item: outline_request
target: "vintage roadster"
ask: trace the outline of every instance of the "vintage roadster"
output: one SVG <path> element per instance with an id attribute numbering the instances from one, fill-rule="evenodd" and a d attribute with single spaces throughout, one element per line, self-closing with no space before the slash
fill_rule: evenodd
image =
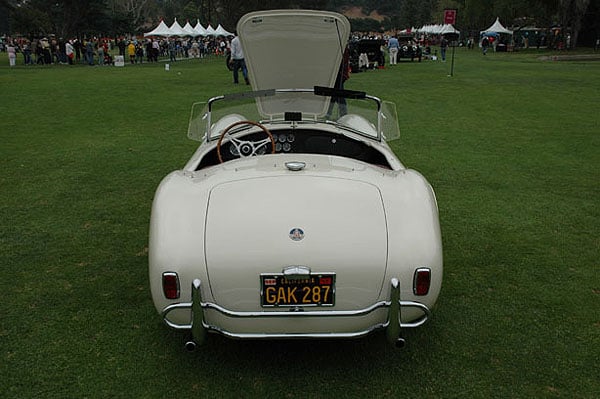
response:
<path id="1" fill-rule="evenodd" d="M 397 56 L 399 60 L 405 58 L 412 60 L 413 62 L 416 57 L 420 63 L 421 62 L 423 54 L 422 48 L 421 47 L 414 38 L 413 36 L 409 35 L 398 35 L 398 38 L 400 46 L 399 51 Z"/>
<path id="2" fill-rule="evenodd" d="M 186 347 L 191 350 L 204 341 L 209 331 L 240 339 L 345 338 L 360 337 L 382 328 L 391 342 L 400 347 L 404 342 L 400 328 L 421 326 L 428 318 L 440 291 L 442 280 L 442 248 L 437 206 L 433 189 L 421 174 L 404 166 L 386 142 L 400 137 L 395 106 L 363 92 L 339 89 L 334 87 L 350 28 L 347 19 L 339 14 L 319 11 L 283 10 L 253 12 L 241 18 L 237 27 L 246 58 L 253 91 L 220 96 L 193 105 L 187 135 L 201 143 L 187 164 L 164 178 L 156 192 L 152 207 L 149 238 L 149 275 L 154 306 L 169 327 L 190 332 Z"/>

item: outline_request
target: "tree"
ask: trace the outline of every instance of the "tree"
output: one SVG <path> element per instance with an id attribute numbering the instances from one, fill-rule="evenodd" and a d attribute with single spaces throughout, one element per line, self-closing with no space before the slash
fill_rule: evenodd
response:
<path id="1" fill-rule="evenodd" d="M 442 23 L 444 9 L 453 8 L 458 10 L 457 28 L 464 32 L 476 32 L 487 27 L 498 17 L 507 26 L 520 26 L 524 23 L 541 27 L 549 27 L 557 23 L 571 32 L 573 47 L 577 44 L 580 30 L 584 32 L 587 40 L 594 40 L 600 33 L 599 15 L 600 9 L 600 0 L 491 0 L 0 0 L 0 7 L 9 14 L 2 25 L 9 26 L 11 31 L 32 35 L 55 33 L 63 37 L 81 35 L 140 33 L 149 25 L 155 25 L 161 17 L 170 22 L 176 17 L 183 23 L 187 20 L 194 23 L 198 18 L 205 27 L 209 22 L 214 26 L 220 22 L 227 30 L 234 30 L 237 22 L 242 15 L 250 11 L 280 8 L 301 8 L 340 11 L 349 7 L 361 7 L 366 14 L 376 11 L 385 17 L 383 22 L 368 19 L 351 21 L 354 30 L 379 30 L 382 26 L 388 29 L 400 29 L 432 23 Z"/>
<path id="2" fill-rule="evenodd" d="M 578 40 L 579 32 L 582 27 L 582 22 L 588 8 L 590 0 L 559 0 L 560 4 L 560 24 L 570 30 L 572 35 L 571 40 L 571 44 L 572 48 L 575 48 Z"/>
<path id="3" fill-rule="evenodd" d="M 110 30 L 110 21 L 106 0 L 64 0 L 60 1 L 54 0 L 32 0 L 19 2 L 12 13 L 13 29 L 17 32 L 24 34 L 34 35 L 54 33 L 59 37 L 79 36 L 83 34 L 98 34 Z"/>
<path id="4" fill-rule="evenodd" d="M 589 5 L 588 10 L 582 22 L 582 28 L 578 34 L 577 43 L 586 45 L 590 46 L 594 46 L 598 38 L 600 38 L 600 0 L 591 0 Z"/>
<path id="5" fill-rule="evenodd" d="M 200 8 L 198 3 L 194 1 L 189 1 L 184 7 L 181 15 L 182 19 L 181 24 L 184 25 L 184 21 L 189 21 L 191 25 L 195 25 L 196 21 L 200 16 Z"/>
<path id="6" fill-rule="evenodd" d="M 78 36 L 84 35 L 88 36 L 97 35 L 106 32 L 110 29 L 110 19 L 106 0 L 63 0 L 56 2 L 50 1 L 51 4 L 49 8 L 55 27 L 55 32 L 59 37 Z"/>
<path id="7" fill-rule="evenodd" d="M 109 0 L 108 3 L 110 10 L 112 22 L 112 29 L 113 33 L 132 33 L 139 32 L 154 15 L 158 11 L 155 1 L 145 0 Z"/>
<path id="8" fill-rule="evenodd" d="M 14 31 L 29 36 L 45 36 L 54 32 L 54 27 L 51 18 L 49 14 L 33 7 L 18 7 L 13 10 L 12 15 L 12 27 Z"/>

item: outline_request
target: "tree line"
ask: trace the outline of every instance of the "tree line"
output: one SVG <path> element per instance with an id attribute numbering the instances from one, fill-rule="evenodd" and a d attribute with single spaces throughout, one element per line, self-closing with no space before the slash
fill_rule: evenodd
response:
<path id="1" fill-rule="evenodd" d="M 545 28 L 561 26 L 572 34 L 573 42 L 577 44 L 579 32 L 585 44 L 592 44 L 600 34 L 600 0 L 496 0 L 492 2 L 485 0 L 0 0 L 0 13 L 5 10 L 9 18 L 5 34 L 20 34 L 28 36 L 39 36 L 53 33 L 61 37 L 79 37 L 93 35 L 117 36 L 127 34 L 139 34 L 155 26 L 161 18 L 170 23 L 176 17 L 183 25 L 187 19 L 194 25 L 197 19 L 205 26 L 221 24 L 230 31 L 234 30 L 238 19 L 248 11 L 283 8 L 298 8 L 330 10 L 339 12 L 350 7 L 360 7 L 366 15 L 375 10 L 385 18 L 381 21 L 365 18 L 351 19 L 353 31 L 383 32 L 443 22 L 444 9 L 457 9 L 456 28 L 464 32 L 477 32 L 488 27 L 498 16 L 505 26 L 534 26 Z"/>

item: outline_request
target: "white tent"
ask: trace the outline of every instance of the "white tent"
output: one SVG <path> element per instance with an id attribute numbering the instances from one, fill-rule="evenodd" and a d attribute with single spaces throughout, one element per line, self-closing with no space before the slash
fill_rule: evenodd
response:
<path id="1" fill-rule="evenodd" d="M 215 30 L 215 34 L 218 36 L 223 36 L 227 37 L 230 36 L 234 36 L 233 34 L 227 31 L 219 24 L 217 28 Z"/>
<path id="2" fill-rule="evenodd" d="M 500 22 L 498 17 L 495 22 L 487 29 L 480 32 L 480 34 L 491 33 L 489 32 L 498 33 L 503 33 L 512 35 L 513 31 L 506 29 Z"/>
<path id="3" fill-rule="evenodd" d="M 439 34 L 443 35 L 446 34 L 460 34 L 460 31 L 456 30 L 451 24 L 444 24 L 439 32 Z"/>
<path id="4" fill-rule="evenodd" d="M 196 32 L 194 28 L 190 25 L 189 20 L 182 29 L 186 32 L 188 36 L 190 36 L 195 37 L 200 35 L 200 34 Z"/>
<path id="5" fill-rule="evenodd" d="M 417 32 L 420 33 L 429 33 L 429 28 L 430 30 L 431 25 L 423 25 L 422 27 L 417 29 Z"/>
<path id="6" fill-rule="evenodd" d="M 153 30 L 144 34 L 145 37 L 154 36 L 159 36 L 168 37 L 173 35 L 172 31 L 168 27 L 163 20 L 161 20 L 158 26 Z"/>
<path id="7" fill-rule="evenodd" d="M 189 35 L 181 26 L 177 21 L 176 17 L 173 23 L 169 28 L 173 36 L 180 36 L 180 37 Z"/>
<path id="8" fill-rule="evenodd" d="M 207 32 L 205 28 L 200 24 L 199 20 L 197 20 L 197 23 L 194 28 L 198 35 L 203 36 L 207 36 Z"/>
<path id="9" fill-rule="evenodd" d="M 219 35 L 215 34 L 215 29 L 209 24 L 206 29 L 206 34 L 212 36 L 217 36 Z"/>
<path id="10" fill-rule="evenodd" d="M 452 33 L 459 34 L 460 32 L 454 28 L 452 24 L 446 24 L 442 25 L 436 24 L 434 25 L 425 25 L 420 28 L 415 30 L 416 32 L 436 35 L 441 34 L 447 34 Z"/>

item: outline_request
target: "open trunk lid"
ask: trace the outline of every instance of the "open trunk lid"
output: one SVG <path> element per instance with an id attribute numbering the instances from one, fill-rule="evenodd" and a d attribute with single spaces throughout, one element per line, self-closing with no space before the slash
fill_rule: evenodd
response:
<path id="1" fill-rule="evenodd" d="M 386 220 L 380 193 L 377 187 L 371 184 L 340 178 L 296 175 L 246 179 L 220 184 L 211 190 L 207 215 L 205 238 L 206 261 L 211 291 L 216 302 L 232 310 L 254 310 L 260 307 L 261 273 L 281 273 L 286 267 L 299 266 L 310 269 L 312 273 L 335 273 L 335 309 L 355 309 L 367 306 L 375 302 L 381 289 L 387 261 L 387 237 Z"/>

